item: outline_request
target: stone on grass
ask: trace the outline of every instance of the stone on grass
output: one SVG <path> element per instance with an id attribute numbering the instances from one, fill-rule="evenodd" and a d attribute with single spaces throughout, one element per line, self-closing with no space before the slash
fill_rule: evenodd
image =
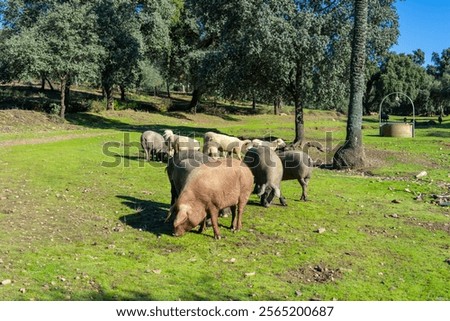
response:
<path id="1" fill-rule="evenodd" d="M 415 176 L 417 179 L 427 176 L 427 172 L 426 171 L 422 171 Z"/>

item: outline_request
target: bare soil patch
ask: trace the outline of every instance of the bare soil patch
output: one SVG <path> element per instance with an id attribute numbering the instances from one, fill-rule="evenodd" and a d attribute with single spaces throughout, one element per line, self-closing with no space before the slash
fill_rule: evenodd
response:
<path id="1" fill-rule="evenodd" d="M 104 135 L 107 135 L 107 133 L 87 133 L 85 134 L 70 134 L 62 136 L 49 137 L 39 138 L 19 139 L 11 140 L 0 142 L 0 147 L 6 147 L 22 145 L 29 145 L 49 143 L 74 139 L 79 138 L 86 138 Z"/>
<path id="2" fill-rule="evenodd" d="M 412 217 L 405 222 L 408 224 L 414 226 L 418 226 L 424 228 L 429 231 L 432 232 L 437 232 L 442 231 L 450 235 L 450 223 L 446 222 L 430 222 L 420 221 L 416 218 Z"/>
<path id="3" fill-rule="evenodd" d="M 326 266 L 322 263 L 319 264 L 296 268 L 289 271 L 285 274 L 283 278 L 285 278 L 287 282 L 292 283 L 296 283 L 298 282 L 306 284 L 317 283 L 324 283 L 333 282 L 337 279 L 341 278 L 343 273 L 340 268 L 331 268 Z"/>
<path id="4" fill-rule="evenodd" d="M 371 149 L 366 147 L 365 150 L 367 165 L 368 168 L 378 168 L 391 165 L 396 162 L 410 162 L 413 160 L 415 164 L 421 165 L 426 168 L 438 168 L 441 166 L 425 156 L 421 157 L 415 154 L 414 156 L 409 153 L 400 151 L 390 151 L 378 149 Z"/>

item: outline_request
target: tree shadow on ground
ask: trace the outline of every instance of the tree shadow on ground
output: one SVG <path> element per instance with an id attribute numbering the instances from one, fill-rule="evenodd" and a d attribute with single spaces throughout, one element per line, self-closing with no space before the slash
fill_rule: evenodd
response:
<path id="1" fill-rule="evenodd" d="M 450 138 L 450 131 L 446 130 L 443 130 L 439 131 L 434 131 L 427 134 L 427 136 L 432 137 L 433 137 Z"/>
<path id="2" fill-rule="evenodd" d="M 67 297 L 71 300 L 82 301 L 162 301 L 166 300 L 167 293 L 163 295 L 158 287 L 142 287 L 138 290 L 129 290 L 129 286 L 120 284 L 115 286 L 113 291 L 110 284 L 106 281 L 97 281 L 95 284 L 96 290 L 79 291 L 75 292 L 67 287 L 53 287 L 48 290 L 47 297 L 54 301 L 59 301 L 68 300 Z M 180 277 L 182 282 L 172 289 L 171 294 L 172 300 L 195 301 L 205 301 L 216 300 L 235 301 L 241 299 L 238 294 L 224 293 L 221 287 L 214 286 L 221 281 L 213 276 L 205 274 L 201 274 L 194 278 L 188 270 L 187 272 Z M 145 276 L 135 276 L 135 282 L 144 282 Z M 103 271 L 97 271 L 100 272 L 107 273 Z M 124 271 L 118 271 L 119 273 Z"/>
<path id="3" fill-rule="evenodd" d="M 58 89 L 43 89 L 39 86 L 31 84 L 29 85 L 4 85 L 0 86 L 0 109 L 17 109 L 51 112 L 52 104 L 59 105 L 61 97 Z M 70 90 L 70 100 L 66 110 L 68 113 L 88 110 L 90 101 L 102 99 L 101 93 L 93 91 L 86 91 L 75 89 Z"/>
<path id="4" fill-rule="evenodd" d="M 415 126 L 415 130 L 425 130 L 429 131 L 425 135 L 429 137 L 448 138 L 450 137 L 450 120 L 445 120 L 440 124 L 434 120 L 426 119 L 416 120 Z M 373 137 L 383 137 L 378 134 L 369 134 L 366 136 Z M 391 121 L 387 124 L 403 123 L 402 121 Z M 367 119 L 369 120 L 363 120 L 366 122 L 378 123 L 378 121 Z M 381 124 L 386 124 L 384 122 Z"/>
<path id="5" fill-rule="evenodd" d="M 446 129 L 450 129 L 450 122 L 444 122 L 440 124 L 437 122 L 433 120 L 426 120 L 422 121 L 416 121 L 415 127 L 418 128 L 427 128 Z"/>
<path id="6" fill-rule="evenodd" d="M 417 116 L 415 119 L 416 123 L 416 127 L 427 128 L 427 127 L 446 128 L 450 128 L 450 119 L 446 118 L 442 118 L 444 119 L 440 125 L 437 117 L 425 117 Z M 372 123 L 380 123 L 380 122 L 379 118 L 367 117 L 363 117 L 363 122 Z M 390 119 L 387 123 L 404 123 L 404 122 L 403 118 L 392 118 L 394 119 Z M 413 122 L 412 121 L 411 115 L 405 118 L 407 118 L 407 123 Z M 387 122 L 381 122 L 383 124 Z"/>
<path id="7" fill-rule="evenodd" d="M 260 114 L 266 111 L 258 108 L 254 109 L 250 107 L 231 105 L 227 105 L 222 103 L 216 102 L 200 102 L 195 110 L 196 113 L 200 113 L 221 118 L 227 121 L 239 121 L 240 119 L 230 115 L 255 115 Z M 169 112 L 174 112 L 178 111 L 191 113 L 195 111 L 190 108 L 190 104 L 184 100 L 171 98 L 172 102 Z"/>
<path id="8" fill-rule="evenodd" d="M 122 203 L 134 211 L 134 213 L 121 216 L 120 221 L 134 228 L 149 232 L 158 236 L 163 234 L 168 235 L 172 235 L 172 227 L 166 220 L 170 206 L 171 205 L 149 200 L 144 200 L 129 196 L 117 195 L 116 197 L 123 200 Z"/>
<path id="9" fill-rule="evenodd" d="M 59 90 L 42 89 L 41 87 L 33 84 L 25 85 L 8 84 L 0 86 L 0 109 L 21 109 L 28 110 L 43 111 L 48 113 L 52 111 L 52 104 L 60 105 L 60 94 Z M 161 105 L 156 103 L 142 100 L 131 95 L 124 101 L 120 100 L 121 104 L 127 108 L 132 110 L 159 113 L 169 117 L 187 120 L 194 120 L 188 115 L 194 111 L 190 107 L 190 101 L 185 99 L 174 97 L 167 98 L 167 96 L 161 95 L 156 95 L 162 99 L 161 104 L 169 111 L 165 112 L 161 111 Z M 66 114 L 84 112 L 90 111 L 92 101 L 101 101 L 105 99 L 100 90 L 86 90 L 75 87 L 70 90 L 69 100 L 66 110 Z M 196 112 L 210 115 L 218 117 L 228 121 L 239 121 L 239 119 L 229 115 L 232 114 L 239 114 L 243 115 L 256 114 L 262 111 L 246 107 L 236 106 L 231 106 L 223 104 L 208 102 L 203 102 L 196 108 Z"/>
<path id="10" fill-rule="evenodd" d="M 118 120 L 105 117 L 97 114 L 87 113 L 79 113 L 75 114 L 69 114 L 66 116 L 66 120 L 75 125 L 95 129 L 108 129 L 129 132 L 143 132 L 147 130 L 152 130 L 162 134 L 165 129 L 171 129 L 176 134 L 184 135 L 195 138 L 199 136 L 203 137 L 205 132 L 212 131 L 220 133 L 217 128 L 209 127 L 174 126 L 162 124 L 136 125 L 131 124 Z M 171 116 L 177 117 L 176 115 L 172 114 Z M 183 115 L 179 117 L 184 117 Z"/>
<path id="11" fill-rule="evenodd" d="M 138 128 L 143 126 L 135 126 L 121 121 L 108 118 L 96 114 L 86 113 L 77 113 L 73 114 L 66 114 L 66 120 L 72 124 L 89 128 L 98 129 L 109 129 L 125 131 L 134 131 L 138 130 Z"/>
<path id="12" fill-rule="evenodd" d="M 379 123 L 379 119 L 377 118 L 378 119 L 373 118 L 369 118 L 363 117 L 363 123 Z"/>
<path id="13" fill-rule="evenodd" d="M 162 203 L 149 200 L 142 200 L 134 197 L 121 195 L 117 195 L 116 197 L 122 199 L 122 204 L 126 205 L 135 212 L 131 214 L 124 215 L 119 218 L 121 222 L 136 229 L 149 232 L 157 236 L 166 235 L 172 236 L 173 232 L 173 217 L 168 219 L 168 213 L 170 208 L 169 204 Z M 215 236 L 209 233 L 201 233 L 201 236 L 208 238 L 212 238 Z M 230 225 L 222 223 L 218 223 L 221 228 L 230 229 Z M 198 227 L 196 227 L 187 233 L 192 233 L 199 234 Z M 206 228 L 210 229 L 211 227 Z"/>
<path id="14" fill-rule="evenodd" d="M 219 284 L 219 280 L 212 275 L 202 274 L 198 277 L 193 277 L 189 272 L 184 275 L 178 276 L 183 282 L 174 287 L 171 294 L 172 300 L 193 301 L 208 301 L 212 300 L 231 301 L 237 301 L 241 299 L 238 294 L 227 293 L 223 293 L 223 289 L 214 285 Z M 162 298 L 160 289 L 156 287 L 152 288 L 147 288 L 140 290 L 131 290 L 119 289 L 116 291 L 111 291 L 109 286 L 104 286 L 97 284 L 97 291 L 91 291 L 80 295 L 76 295 L 75 300 L 82 301 L 161 301 L 168 300 Z M 68 295 L 67 290 L 61 287 L 53 291 L 55 300 L 60 300 Z M 205 285 L 203 286 L 192 286 L 192 284 L 197 285 Z M 159 311 L 162 313 L 162 307 Z"/>

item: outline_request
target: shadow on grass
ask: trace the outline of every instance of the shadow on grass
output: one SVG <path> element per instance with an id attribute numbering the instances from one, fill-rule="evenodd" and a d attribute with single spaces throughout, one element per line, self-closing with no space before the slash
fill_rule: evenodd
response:
<path id="1" fill-rule="evenodd" d="M 52 104 L 60 104 L 60 92 L 57 90 L 42 89 L 38 86 L 30 84 L 31 85 L 0 85 L 0 109 L 21 109 L 28 110 L 43 111 L 48 113 L 52 111 Z M 192 121 L 195 116 L 190 108 L 190 100 L 173 97 L 169 98 L 163 95 L 157 95 L 162 100 L 161 104 L 165 105 L 169 112 L 161 112 L 161 106 L 155 103 L 136 98 L 129 98 L 120 102 L 126 108 L 141 111 L 165 114 L 165 116 Z M 238 106 L 209 102 L 202 102 L 197 108 L 196 112 L 205 114 L 215 116 L 227 121 L 239 121 L 239 119 L 230 115 L 249 115 L 261 113 L 261 110 Z M 72 113 L 87 112 L 91 107 L 91 101 L 102 101 L 104 98 L 98 90 L 94 91 L 89 91 L 75 87 L 70 89 L 70 100 L 66 109 L 67 118 L 75 118 L 68 115 Z"/>
<path id="2" fill-rule="evenodd" d="M 146 162 L 145 157 L 142 152 L 141 150 L 140 153 L 138 156 L 124 155 L 120 156 L 125 160 L 134 161 L 139 162 L 139 167 L 143 167 Z"/>
<path id="3" fill-rule="evenodd" d="M 81 126 L 94 129 L 108 129 L 129 132 L 143 132 L 147 130 L 152 130 L 162 134 L 165 129 L 171 129 L 174 133 L 191 137 L 203 137 L 204 133 L 211 131 L 221 133 L 216 128 L 208 127 L 171 126 L 163 124 L 141 125 L 135 125 L 113 119 L 107 118 L 97 114 L 85 113 L 78 113 L 76 114 L 69 114 L 66 116 L 66 120 L 75 125 Z M 180 118 L 186 117 L 184 115 L 176 113 L 174 114 L 166 113 L 173 117 Z"/>
<path id="4" fill-rule="evenodd" d="M 76 113 L 72 114 L 66 114 L 66 120 L 71 123 L 75 125 L 91 128 L 98 129 L 112 129 L 126 131 L 132 131 L 137 130 L 137 128 L 142 126 L 134 126 L 124 122 L 117 120 L 115 120 L 98 115 L 89 113 Z"/>
<path id="5" fill-rule="evenodd" d="M 260 114 L 264 112 L 264 110 L 247 107 L 223 104 L 218 102 L 202 102 L 197 106 L 196 112 L 204 114 L 221 118 L 227 121 L 239 121 L 240 119 L 230 115 L 255 115 Z M 169 109 L 169 113 L 180 111 L 188 113 L 193 113 L 189 106 L 189 102 L 180 99 L 180 100 L 171 97 L 172 103 Z"/>
<path id="6" fill-rule="evenodd" d="M 68 300 L 67 297 L 70 296 L 72 301 L 165 301 L 162 297 L 161 292 L 158 287 L 145 287 L 140 290 L 126 290 L 117 285 L 114 292 L 110 290 L 110 285 L 104 286 L 100 283 L 95 283 L 96 291 L 84 291 L 77 293 L 62 287 L 56 287 L 51 289 L 49 295 L 52 301 L 59 301 Z M 171 300 L 196 301 L 208 301 L 212 300 L 231 301 L 243 300 L 238 296 L 223 293 L 220 287 L 215 286 L 218 282 L 217 278 L 204 274 L 194 279 L 188 272 L 182 278 L 183 282 L 174 287 Z M 191 284 L 197 285 L 200 284 L 199 289 L 195 291 L 195 287 Z"/>
<path id="7" fill-rule="evenodd" d="M 446 130 L 446 131 L 441 130 L 443 131 L 434 131 L 427 134 L 427 136 L 431 137 L 435 137 L 450 138 L 450 131 Z"/>
<path id="8" fill-rule="evenodd" d="M 437 137 L 446 138 L 450 137 L 450 121 L 444 122 L 441 124 L 439 124 L 433 121 L 429 121 L 428 120 L 424 121 L 416 121 L 415 128 L 415 130 L 425 130 L 430 131 L 424 135 L 431 137 Z M 368 134 L 365 136 L 374 137 L 384 137 L 377 134 Z M 401 122 L 389 122 L 390 124 L 395 123 L 403 123 Z M 372 128 L 375 129 L 377 128 Z"/>
<path id="9" fill-rule="evenodd" d="M 129 196 L 117 195 L 116 197 L 123 200 L 122 203 L 134 211 L 132 214 L 124 215 L 119 218 L 121 222 L 136 229 L 140 230 L 147 231 L 157 236 L 164 235 L 172 236 L 173 232 L 173 226 L 172 224 L 173 220 L 166 221 L 170 207 L 169 204 L 162 203 L 149 200 L 144 200 Z M 218 227 L 230 230 L 231 228 L 229 223 L 220 222 Z M 215 238 L 211 233 L 200 233 L 201 236 L 208 238 Z M 260 206 L 259 202 L 249 201 L 247 205 Z M 196 227 L 187 233 L 192 233 L 199 234 L 198 227 Z M 207 229 L 211 229 L 211 227 L 207 227 Z M 231 218 L 231 213 L 228 214 Z"/>
<path id="10" fill-rule="evenodd" d="M 61 97 L 58 89 L 47 89 L 43 90 L 38 86 L 30 84 L 31 85 L 0 85 L 0 109 L 18 109 L 51 112 L 51 104 L 59 105 Z M 97 100 L 101 99 L 101 93 L 93 91 L 85 91 L 73 88 L 70 92 L 70 102 L 66 109 L 68 113 L 73 112 L 86 111 L 89 106 L 88 101 Z"/>
<path id="11" fill-rule="evenodd" d="M 193 280 L 190 275 L 186 275 L 182 277 L 185 283 L 182 283 L 175 287 L 172 300 L 195 301 L 209 301 L 213 300 L 228 301 L 238 301 L 243 299 L 238 296 L 236 296 L 229 294 L 223 294 L 221 288 L 215 290 L 211 290 L 218 288 L 214 286 L 218 282 L 217 278 L 208 275 L 204 275 Z M 87 293 L 81 296 L 77 296 L 76 300 L 83 301 L 163 301 L 160 292 L 158 288 L 148 288 L 138 291 L 120 291 L 120 294 L 105 290 L 102 286 L 98 285 L 98 291 Z M 204 287 L 210 290 L 207 293 L 204 289 L 199 293 L 193 288 L 196 288 L 187 284 L 194 284 L 211 285 Z M 56 298 L 64 298 L 67 294 L 62 288 L 55 293 Z M 159 313 L 162 313 L 162 307 Z"/>
<path id="12" fill-rule="evenodd" d="M 120 217 L 120 221 L 136 229 L 140 229 L 154 234 L 158 236 L 163 234 L 168 235 L 172 235 L 172 228 L 170 224 L 165 222 L 170 206 L 167 204 L 148 200 L 144 200 L 129 196 L 117 195 L 116 197 L 123 200 L 122 203 L 134 211 L 134 213 Z"/>

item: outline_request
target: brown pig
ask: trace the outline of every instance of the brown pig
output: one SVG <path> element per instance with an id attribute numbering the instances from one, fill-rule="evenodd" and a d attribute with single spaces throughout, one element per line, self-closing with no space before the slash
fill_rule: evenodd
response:
<path id="1" fill-rule="evenodd" d="M 222 161 L 214 161 L 203 164 L 191 172 L 188 179 L 175 204 L 172 206 L 170 214 L 176 216 L 174 222 L 174 236 L 180 236 L 201 224 L 200 229 L 200 233 L 203 229 L 206 218 L 210 215 L 214 233 L 215 240 L 221 238 L 218 225 L 219 210 L 230 207 L 232 212 L 232 222 L 230 228 L 234 231 L 240 230 L 242 226 L 242 213 L 252 191 L 254 176 L 247 165 L 238 160 L 229 158 Z"/>

